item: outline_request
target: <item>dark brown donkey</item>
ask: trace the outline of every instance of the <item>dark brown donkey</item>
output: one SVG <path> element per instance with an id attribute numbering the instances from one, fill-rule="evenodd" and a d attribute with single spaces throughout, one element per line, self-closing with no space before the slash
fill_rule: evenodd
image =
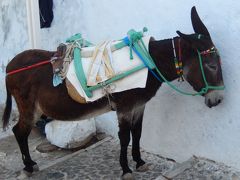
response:
<path id="1" fill-rule="evenodd" d="M 24 171 L 30 174 L 37 169 L 37 164 L 30 157 L 28 145 L 28 137 L 34 124 L 42 113 L 52 118 L 66 121 L 71 120 L 79 120 L 88 118 L 102 114 L 111 111 L 111 108 L 106 97 L 104 97 L 94 103 L 80 104 L 71 99 L 64 84 L 54 87 L 52 83 L 53 76 L 51 64 L 47 64 L 42 66 L 10 75 L 6 75 L 6 85 L 7 95 L 6 106 L 3 117 L 4 128 L 8 125 L 12 102 L 11 95 L 15 98 L 20 115 L 18 123 L 12 128 L 20 148 L 22 155 L 23 162 L 25 166 Z M 204 80 L 200 66 L 201 65 L 198 52 L 201 52 L 202 65 L 208 84 L 212 86 L 223 86 L 223 82 L 219 56 L 207 29 L 200 19 L 196 11 L 195 7 L 193 7 L 191 13 L 192 25 L 195 33 L 188 36 L 177 31 L 179 36 L 171 39 L 157 41 L 152 38 L 149 45 L 149 52 L 159 70 L 160 70 L 167 80 L 172 81 L 179 77 L 177 73 L 174 61 L 173 42 L 177 51 L 176 55 L 178 59 L 182 59 L 183 65 L 183 76 L 188 83 L 197 91 L 201 91 L 205 86 Z M 110 98 L 113 109 L 116 111 L 119 123 L 119 136 L 121 148 L 120 155 L 120 162 L 123 172 L 123 178 L 132 178 L 132 170 L 128 167 L 127 150 L 130 140 L 130 133 L 132 136 L 132 154 L 133 158 L 136 163 L 136 167 L 139 171 L 143 171 L 147 170 L 147 166 L 140 156 L 139 143 L 141 135 L 143 115 L 146 103 L 155 95 L 161 84 L 149 71 L 146 87 L 134 89 L 112 94 Z M 7 66 L 7 73 L 17 69 L 38 63 L 51 58 L 55 52 L 40 50 L 28 50 L 17 55 Z M 220 90 L 213 89 L 209 90 L 203 94 L 207 107 L 215 106 L 220 103 L 223 98 Z"/>

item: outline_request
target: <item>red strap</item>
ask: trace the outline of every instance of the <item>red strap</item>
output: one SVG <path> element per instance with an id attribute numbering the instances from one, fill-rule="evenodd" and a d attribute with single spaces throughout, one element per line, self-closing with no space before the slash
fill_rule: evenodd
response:
<path id="1" fill-rule="evenodd" d="M 15 70 L 8 72 L 7 75 L 12 75 L 17 73 L 20 72 L 34 68 L 40 66 L 47 64 L 51 62 L 50 60 L 46 60 L 32 65 L 30 65 L 26 67 L 25 67 Z"/>

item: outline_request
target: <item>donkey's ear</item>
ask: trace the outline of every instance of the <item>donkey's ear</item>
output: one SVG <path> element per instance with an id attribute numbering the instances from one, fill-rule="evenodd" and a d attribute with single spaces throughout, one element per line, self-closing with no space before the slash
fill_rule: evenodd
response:
<path id="1" fill-rule="evenodd" d="M 209 37 L 210 37 L 210 35 L 206 27 L 201 20 L 196 10 L 195 6 L 193 6 L 191 10 L 191 19 L 193 28 L 195 32 L 195 33 L 205 35 Z"/>

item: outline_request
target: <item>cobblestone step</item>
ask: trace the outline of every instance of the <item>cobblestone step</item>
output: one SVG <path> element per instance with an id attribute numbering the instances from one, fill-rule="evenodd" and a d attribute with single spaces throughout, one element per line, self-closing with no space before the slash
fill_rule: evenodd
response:
<path id="1" fill-rule="evenodd" d="M 52 179 L 50 180 L 69 179 L 91 179 L 95 180 L 106 179 L 120 179 L 122 172 L 119 163 L 119 152 L 120 146 L 117 139 L 108 138 L 100 142 L 96 145 L 90 146 L 90 147 L 75 153 L 70 157 L 67 160 L 59 162 L 49 167 L 41 168 L 42 170 L 31 177 L 32 180 L 38 179 L 39 180 Z M 134 175 L 136 179 L 143 180 L 156 179 L 161 173 L 165 173 L 174 167 L 176 163 L 165 158 L 142 151 L 142 156 L 145 161 L 149 163 L 150 167 L 150 170 L 146 172 L 137 172 L 135 169 L 135 164 L 130 157 L 131 150 L 129 147 L 129 163 L 130 167 L 134 170 Z"/>

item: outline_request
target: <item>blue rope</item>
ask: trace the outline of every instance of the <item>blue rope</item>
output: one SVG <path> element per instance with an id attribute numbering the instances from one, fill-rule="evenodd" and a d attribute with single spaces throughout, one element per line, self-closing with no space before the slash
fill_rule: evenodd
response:
<path id="1" fill-rule="evenodd" d="M 135 48 L 134 46 L 130 47 L 129 44 L 130 46 L 130 41 L 128 37 L 125 37 L 123 40 L 125 44 L 129 46 L 129 48 L 132 48 L 133 50 L 142 61 L 144 64 L 156 79 L 161 82 L 165 82 L 161 79 L 163 78 L 161 78 L 149 67 L 147 62 L 146 61 L 142 56 Z"/>

